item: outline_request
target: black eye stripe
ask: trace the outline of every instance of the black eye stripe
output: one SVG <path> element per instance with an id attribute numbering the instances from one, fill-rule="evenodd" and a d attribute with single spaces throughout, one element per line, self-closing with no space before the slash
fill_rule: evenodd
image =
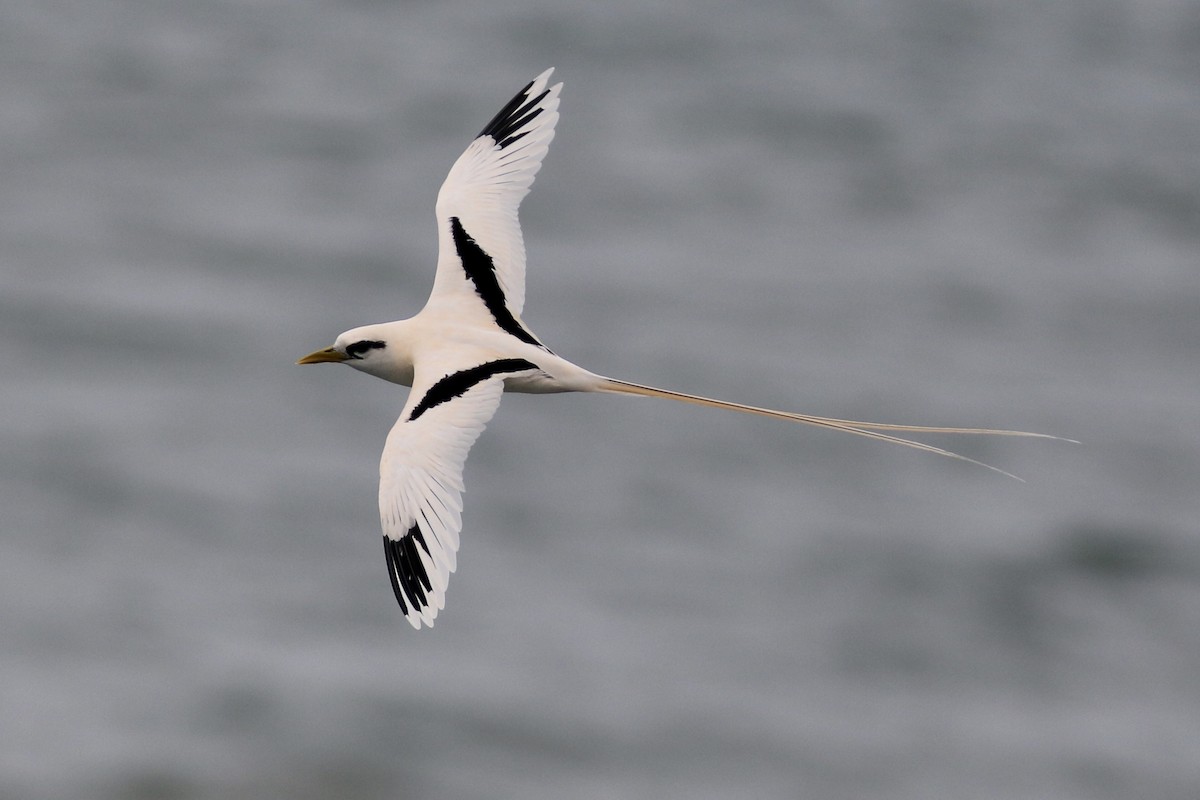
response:
<path id="1" fill-rule="evenodd" d="M 365 340 L 350 344 L 346 349 L 346 355 L 352 358 L 360 359 L 365 352 L 374 349 L 381 349 L 386 346 L 385 342 Z"/>

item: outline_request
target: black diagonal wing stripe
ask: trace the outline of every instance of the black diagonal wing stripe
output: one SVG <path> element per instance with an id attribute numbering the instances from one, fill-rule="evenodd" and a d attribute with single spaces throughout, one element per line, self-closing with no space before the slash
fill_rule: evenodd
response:
<path id="1" fill-rule="evenodd" d="M 412 409 L 408 421 L 412 422 L 430 409 L 463 395 L 470 389 L 481 382 L 498 375 L 540 369 L 534 364 L 526 360 L 513 358 L 486 362 L 477 366 L 446 375 L 435 383 Z"/>
<path id="2" fill-rule="evenodd" d="M 497 277 L 493 260 L 466 231 L 458 217 L 451 217 L 450 221 L 454 243 L 465 272 L 485 306 L 501 329 L 524 342 L 546 349 L 538 340 L 517 321 L 507 306 L 505 296 Z"/>

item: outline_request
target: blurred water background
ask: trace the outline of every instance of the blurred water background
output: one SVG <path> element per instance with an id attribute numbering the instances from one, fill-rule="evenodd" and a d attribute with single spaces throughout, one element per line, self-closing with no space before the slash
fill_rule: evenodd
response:
<path id="1" fill-rule="evenodd" d="M 1178 0 L 906 0 L 552 3 L 188 0 L 16 0 L 0 6 L 0 797 L 41 799 L 374 798 L 1189 798 L 1200 786 L 1200 6 Z M 471 455 L 460 565 L 435 629 L 414 633 L 396 609 L 386 577 L 375 506 L 378 455 L 405 391 L 341 368 L 294 367 L 293 361 L 351 326 L 414 314 L 429 289 L 436 255 L 432 203 L 445 171 L 477 130 L 524 83 L 549 65 L 565 83 L 559 135 L 522 213 L 531 262 L 526 321 L 559 352 L 601 373 L 763 405 L 872 420 L 1032 429 L 1081 439 L 1084 445 L 1004 440 L 941 442 L 1026 477 L 1023 485 L 970 465 L 840 435 L 665 403 L 612 397 L 509 397 Z"/>

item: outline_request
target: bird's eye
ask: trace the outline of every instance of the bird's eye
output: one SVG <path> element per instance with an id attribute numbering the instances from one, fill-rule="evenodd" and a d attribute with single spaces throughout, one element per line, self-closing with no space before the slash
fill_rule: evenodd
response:
<path id="1" fill-rule="evenodd" d="M 346 353 L 350 358 L 357 359 L 361 359 L 366 352 L 373 349 L 381 349 L 386 346 L 384 342 L 380 341 L 375 341 L 365 340 L 353 343 L 346 348 Z"/>

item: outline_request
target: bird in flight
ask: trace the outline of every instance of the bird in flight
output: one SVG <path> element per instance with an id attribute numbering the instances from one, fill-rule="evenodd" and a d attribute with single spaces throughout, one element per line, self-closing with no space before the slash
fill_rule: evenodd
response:
<path id="1" fill-rule="evenodd" d="M 895 435 L 899 433 L 944 433 L 1055 437 L 1018 431 L 877 424 L 772 410 L 641 385 L 595 374 L 553 353 L 521 318 L 525 292 L 525 252 L 517 207 L 529 190 L 554 137 L 562 84 L 549 85 L 552 68 L 535 78 L 499 111 L 453 164 L 436 200 L 439 254 L 432 291 L 422 311 L 409 319 L 363 326 L 341 333 L 332 346 L 302 357 L 297 364 L 342 363 L 387 381 L 411 387 L 406 403 L 384 446 L 380 466 L 379 503 L 388 572 L 398 605 L 414 628 L 432 625 L 443 605 L 449 574 L 455 571 L 461 524 L 463 472 L 468 451 L 496 411 L 503 391 L 531 393 L 595 392 L 655 397 L 797 422 L 899 444 L 974 463 L 981 463 L 944 449 Z"/>

